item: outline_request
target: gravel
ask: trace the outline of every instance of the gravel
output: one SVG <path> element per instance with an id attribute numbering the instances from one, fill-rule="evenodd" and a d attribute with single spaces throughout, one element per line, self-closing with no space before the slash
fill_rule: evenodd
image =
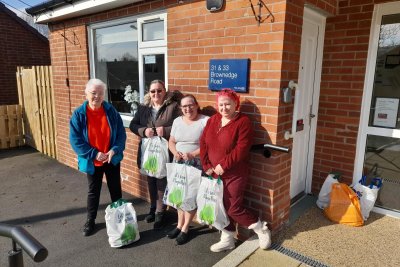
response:
<path id="1" fill-rule="evenodd" d="M 369 219 L 365 222 L 364 226 L 358 227 L 353 227 L 334 223 L 330 221 L 324 216 L 322 211 L 316 207 L 312 207 L 302 215 L 292 224 L 275 235 L 273 239 L 275 243 L 281 244 L 285 248 L 291 249 L 299 253 L 312 258 L 330 266 L 400 266 L 400 219 L 394 218 L 371 212 Z"/>

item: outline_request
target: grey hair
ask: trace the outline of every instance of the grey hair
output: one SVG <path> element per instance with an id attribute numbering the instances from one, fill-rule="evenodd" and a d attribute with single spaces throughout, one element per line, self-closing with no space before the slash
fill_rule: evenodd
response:
<path id="1" fill-rule="evenodd" d="M 107 85 L 101 80 L 96 78 L 91 78 L 87 83 L 85 89 L 85 93 L 88 93 L 88 90 L 92 88 L 93 87 L 102 87 L 104 94 L 107 88 Z"/>

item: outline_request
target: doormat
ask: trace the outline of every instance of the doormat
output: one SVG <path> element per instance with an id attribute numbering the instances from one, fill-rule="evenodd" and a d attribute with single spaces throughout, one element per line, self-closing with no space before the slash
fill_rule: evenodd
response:
<path id="1" fill-rule="evenodd" d="M 271 249 L 273 249 L 277 251 L 298 261 L 307 264 L 308 266 L 317 267 L 329 267 L 329 266 L 315 260 L 311 258 L 298 253 L 292 250 L 285 248 L 280 245 L 276 244 L 272 244 Z"/>
<path id="2" fill-rule="evenodd" d="M 398 243 L 400 239 L 400 219 L 398 219 L 371 212 L 369 219 L 365 221 L 365 225 L 360 227 L 353 227 L 334 223 L 329 220 L 323 215 L 323 211 L 314 206 L 309 209 L 300 216 L 297 220 L 274 235 L 273 238 L 274 243 L 299 254 L 332 267 L 355 266 L 400 266 L 400 247 Z"/>

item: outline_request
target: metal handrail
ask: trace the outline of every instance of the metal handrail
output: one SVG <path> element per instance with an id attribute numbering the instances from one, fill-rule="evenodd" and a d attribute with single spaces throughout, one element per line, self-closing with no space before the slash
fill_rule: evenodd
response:
<path id="1" fill-rule="evenodd" d="M 48 255 L 48 250 L 28 232 L 24 228 L 20 226 L 14 226 L 0 223 L 0 236 L 11 238 L 13 242 L 13 248 L 14 252 L 17 252 L 16 243 L 20 245 L 23 250 L 36 262 L 40 262 L 45 260 Z"/>
<path id="2" fill-rule="evenodd" d="M 252 151 L 263 150 L 263 155 L 267 158 L 269 158 L 271 155 L 271 151 L 269 150 L 274 150 L 286 153 L 288 153 L 290 152 L 290 148 L 288 147 L 281 146 L 270 144 L 255 144 L 257 145 L 253 145 L 251 148 Z"/>

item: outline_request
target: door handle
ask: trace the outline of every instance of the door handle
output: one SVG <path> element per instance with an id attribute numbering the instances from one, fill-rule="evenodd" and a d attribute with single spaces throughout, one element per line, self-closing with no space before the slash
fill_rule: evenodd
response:
<path id="1" fill-rule="evenodd" d="M 309 114 L 309 125 L 311 125 L 311 121 L 316 115 L 312 113 L 312 105 L 310 105 Z"/>

